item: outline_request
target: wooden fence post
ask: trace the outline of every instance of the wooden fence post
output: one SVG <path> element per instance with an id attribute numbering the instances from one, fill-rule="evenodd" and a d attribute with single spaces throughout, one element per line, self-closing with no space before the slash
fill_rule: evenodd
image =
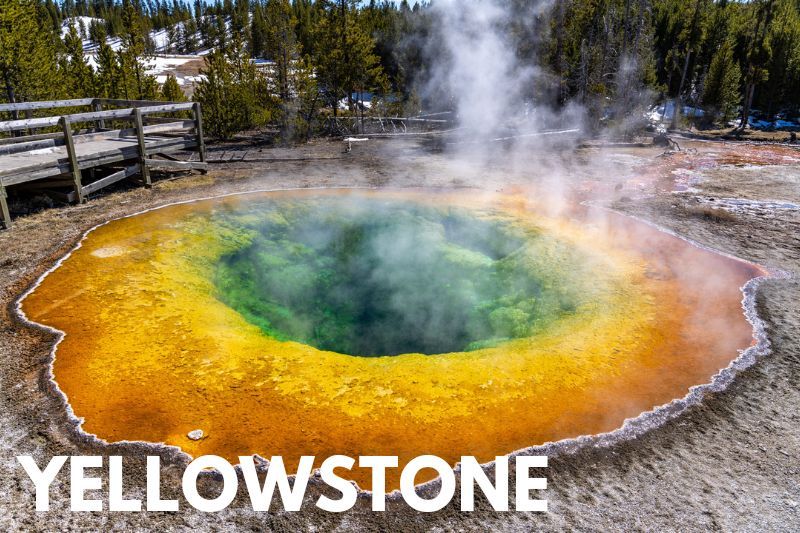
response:
<path id="1" fill-rule="evenodd" d="M 33 118 L 33 114 L 32 110 L 27 110 L 26 109 L 25 114 L 26 119 L 30 119 Z M 32 128 L 28 130 L 28 135 L 34 135 L 36 132 L 36 130 Z"/>
<path id="2" fill-rule="evenodd" d="M 140 159 L 140 167 L 145 188 L 150 188 L 152 185 L 149 169 L 146 162 L 147 156 L 143 122 L 141 112 L 139 108 L 134 108 L 133 113 L 138 143 Z"/>
<path id="3" fill-rule="evenodd" d="M 10 213 L 7 202 L 7 194 L 4 186 L 0 183 L 0 215 L 2 215 L 2 220 L 0 220 L 0 223 L 7 229 L 11 227 L 11 220 Z"/>
<path id="4" fill-rule="evenodd" d="M 96 99 L 92 103 L 92 107 L 93 111 L 98 112 L 103 111 L 103 106 L 101 102 Z M 101 118 L 95 122 L 96 127 L 98 130 L 105 129 L 105 120 Z"/>
<path id="5" fill-rule="evenodd" d="M 77 203 L 83 203 L 84 199 L 82 189 L 82 184 L 81 171 L 79 167 L 72 133 L 70 119 L 66 116 L 62 116 L 60 120 L 62 127 L 73 179 Z"/>
<path id="6" fill-rule="evenodd" d="M 193 109 L 195 121 L 198 150 L 199 156 L 201 162 L 206 162 L 206 151 L 204 142 L 204 138 L 202 120 L 202 115 L 200 103 L 196 102 L 193 106 Z"/>

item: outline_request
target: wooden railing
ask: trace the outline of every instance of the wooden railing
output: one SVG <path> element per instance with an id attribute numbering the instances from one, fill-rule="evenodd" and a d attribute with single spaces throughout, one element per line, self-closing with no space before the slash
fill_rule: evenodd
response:
<path id="1" fill-rule="evenodd" d="M 43 101 L 10 103 L 0 104 L 0 113 L 19 113 L 20 111 L 27 112 L 38 110 L 74 108 L 77 107 L 90 107 L 95 111 L 102 111 L 104 106 L 127 107 L 133 107 L 156 106 L 169 103 L 176 103 L 156 100 L 132 100 L 100 98 L 85 98 L 81 99 L 74 99 Z"/>
<path id="2" fill-rule="evenodd" d="M 129 106 L 121 109 L 103 110 L 97 110 L 90 112 L 11 120 L 0 122 L 0 132 L 4 133 L 52 127 L 58 125 L 64 117 L 68 117 L 69 121 L 74 124 L 92 122 L 96 123 L 106 120 L 134 120 L 134 110 L 138 110 L 143 115 L 158 113 L 168 113 L 192 110 L 199 108 L 199 104 L 189 102 L 181 103 L 138 101 L 92 100 L 93 104 L 99 102 L 112 102 Z M 34 109 L 44 109 L 76 107 L 75 102 L 85 102 L 85 100 L 65 100 L 49 102 L 37 102 L 18 104 L 0 104 L 0 112 L 27 111 Z M 97 129 L 103 129 L 99 124 Z"/>
<path id="3" fill-rule="evenodd" d="M 200 103 L 184 102 L 140 101 L 108 99 L 73 99 L 41 102 L 28 102 L 9 104 L 0 104 L 0 113 L 9 113 L 13 118 L 25 113 L 26 118 L 0 121 L 0 134 L 7 134 L 12 136 L 0 139 L 0 156 L 65 145 L 69 164 L 69 171 L 74 182 L 74 199 L 81 203 L 87 194 L 130 175 L 133 171 L 140 172 L 145 186 L 151 186 L 150 168 L 155 166 L 177 168 L 205 168 L 206 156 Z M 138 145 L 138 165 L 123 170 L 123 175 L 116 174 L 83 187 L 81 181 L 81 169 L 75 147 L 76 143 L 124 137 L 135 137 Z M 148 160 L 146 136 L 154 134 L 167 135 L 186 130 L 193 131 L 200 163 L 190 163 Z M 91 111 L 33 117 L 32 113 L 48 110 L 66 109 L 88 107 Z M 4 225 L 9 225 L 4 186 L 0 181 L 0 201 Z M 107 130 L 106 125 L 115 123 L 130 126 Z M 39 169 L 34 165 L 25 169 L 33 176 Z M 177 113 L 182 116 L 153 116 Z M 53 163 L 41 163 L 42 169 Z M 85 124 L 91 124 L 90 128 L 80 129 Z"/>

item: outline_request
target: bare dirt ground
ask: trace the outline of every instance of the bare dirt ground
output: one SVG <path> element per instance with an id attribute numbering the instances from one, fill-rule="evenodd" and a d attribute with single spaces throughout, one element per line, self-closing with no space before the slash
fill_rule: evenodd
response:
<path id="1" fill-rule="evenodd" d="M 737 128 L 726 127 L 717 129 L 697 129 L 693 128 L 688 134 L 695 137 L 710 140 L 730 140 L 756 142 L 785 143 L 792 143 L 792 132 L 780 130 L 770 131 L 753 129 L 749 129 L 742 131 Z"/>
<path id="2" fill-rule="evenodd" d="M 14 228 L 0 235 L 0 528 L 40 530 L 92 529 L 327 530 L 399 531 L 514 530 L 677 530 L 800 531 L 800 246 L 800 153 L 791 148 L 680 141 L 687 152 L 659 158 L 660 148 L 591 148 L 572 153 L 507 157 L 502 151 L 487 164 L 457 163 L 447 154 L 432 152 L 414 141 L 372 141 L 355 146 L 351 154 L 342 154 L 341 143 L 321 141 L 295 150 L 266 150 L 263 162 L 217 165 L 208 174 L 158 181 L 152 190 L 130 188 L 93 198 L 86 205 L 48 209 L 15 220 Z M 401 503 L 391 501 L 385 513 L 370 513 L 368 499 L 361 500 L 352 511 L 339 515 L 322 513 L 312 505 L 322 489 L 312 482 L 303 512 L 253 513 L 243 492 L 229 510 L 214 515 L 193 511 L 179 494 L 183 464 L 176 454 L 164 453 L 163 496 L 182 499 L 180 513 L 69 513 L 69 478 L 62 473 L 51 488 L 51 511 L 35 513 L 33 485 L 13 457 L 30 454 L 42 465 L 55 455 L 126 455 L 126 496 L 144 499 L 144 449 L 132 444 L 102 445 L 80 436 L 69 421 L 61 400 L 51 392 L 46 372 L 53 335 L 17 324 L 12 312 L 13 302 L 36 278 L 75 244 L 85 230 L 110 218 L 177 201 L 232 192 L 274 188 L 384 186 L 473 187 L 492 190 L 527 184 L 557 174 L 567 194 L 602 202 L 620 211 L 649 220 L 707 246 L 795 275 L 792 279 L 763 282 L 758 293 L 758 313 L 767 323 L 773 352 L 739 376 L 728 390 L 712 395 L 674 420 L 635 439 L 605 448 L 589 447 L 549 458 L 549 514 L 495 513 L 482 501 L 474 513 L 460 513 L 456 504 L 431 515 L 417 514 Z M 215 494 L 219 483 L 206 478 L 204 488 Z M 685 191 L 674 193 L 676 180 Z"/>

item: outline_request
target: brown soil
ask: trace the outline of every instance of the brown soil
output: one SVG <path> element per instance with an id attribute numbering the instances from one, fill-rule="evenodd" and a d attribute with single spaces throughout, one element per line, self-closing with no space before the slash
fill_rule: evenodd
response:
<path id="1" fill-rule="evenodd" d="M 800 530 L 800 300 L 800 209 L 768 209 L 757 203 L 732 212 L 733 218 L 696 215 L 713 198 L 768 199 L 800 204 L 800 171 L 791 149 L 749 146 L 743 156 L 741 147 L 709 142 L 680 142 L 698 151 L 659 158 L 660 150 L 648 148 L 588 148 L 575 153 L 511 156 L 505 152 L 487 161 L 458 162 L 446 154 L 428 152 L 415 141 L 372 141 L 355 146 L 351 154 L 342 154 L 342 144 L 322 141 L 294 150 L 264 150 L 264 162 L 214 166 L 208 174 L 158 181 L 152 190 L 128 189 L 97 197 L 85 205 L 50 209 L 16 219 L 13 229 L 0 232 L 0 396 L 0 526 L 4 529 L 151 529 L 398 530 L 709 530 Z M 69 513 L 69 480 L 62 472 L 51 489 L 51 512 L 35 514 L 33 486 L 13 456 L 32 455 L 41 465 L 55 455 L 126 455 L 126 496 L 144 499 L 143 448 L 130 444 L 103 446 L 80 436 L 69 421 L 60 398 L 53 394 L 46 376 L 53 334 L 18 325 L 12 310 L 15 299 L 78 240 L 85 230 L 105 220 L 171 202 L 238 191 L 297 187 L 410 186 L 473 187 L 496 190 L 535 182 L 650 220 L 704 245 L 796 275 L 789 280 L 770 280 L 759 286 L 758 313 L 767 323 L 773 352 L 739 376 L 728 390 L 712 395 L 674 420 L 635 439 L 608 447 L 588 447 L 549 458 L 549 514 L 495 513 L 481 501 L 474 513 L 459 513 L 457 503 L 431 516 L 414 512 L 400 502 L 390 502 L 387 513 L 370 513 L 368 500 L 362 499 L 352 511 L 340 515 L 326 514 L 312 506 L 321 489 L 312 482 L 303 512 L 254 514 L 243 492 L 229 510 L 213 515 L 193 511 L 183 499 L 181 513 Z M 183 465 L 174 453 L 164 452 L 163 497 L 178 497 Z M 669 185 L 676 169 L 698 168 L 706 179 L 687 192 L 673 193 Z M 722 165 L 735 155 L 769 165 L 742 175 L 734 165 Z M 214 492 L 217 481 L 208 477 L 205 488 Z M 301 161 L 265 161 L 298 157 Z"/>
<path id="2" fill-rule="evenodd" d="M 199 75 L 201 69 L 203 69 L 205 65 L 205 59 L 197 59 L 182 64 L 175 67 L 175 72 L 185 76 L 194 76 Z"/>

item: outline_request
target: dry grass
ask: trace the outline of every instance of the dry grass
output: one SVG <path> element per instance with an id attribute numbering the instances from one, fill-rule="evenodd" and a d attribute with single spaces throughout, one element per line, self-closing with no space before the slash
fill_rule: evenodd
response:
<path id="1" fill-rule="evenodd" d="M 196 59 L 177 66 L 174 69 L 175 72 L 181 74 L 185 76 L 195 76 L 199 75 L 200 71 L 205 65 L 205 59 Z"/>
<path id="2" fill-rule="evenodd" d="M 738 221 L 736 215 L 728 210 L 706 206 L 694 206 L 686 208 L 686 212 L 690 216 L 717 223 L 733 223 Z"/>
<path id="3" fill-rule="evenodd" d="M 789 142 L 791 139 L 791 132 L 787 131 L 769 131 L 753 130 L 749 129 L 744 131 L 727 127 L 729 128 L 709 129 L 693 129 L 688 132 L 691 135 L 705 139 L 716 140 L 733 140 L 765 142 Z"/>

